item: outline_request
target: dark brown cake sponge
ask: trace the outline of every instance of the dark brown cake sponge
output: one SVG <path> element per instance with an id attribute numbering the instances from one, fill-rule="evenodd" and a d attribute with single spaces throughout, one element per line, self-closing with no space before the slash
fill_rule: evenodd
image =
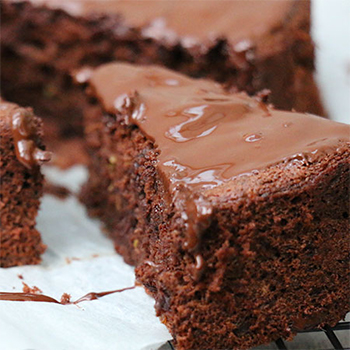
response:
<path id="1" fill-rule="evenodd" d="M 90 107 L 86 111 L 86 138 L 91 156 L 90 177 L 82 196 L 91 214 L 101 218 L 117 249 L 129 263 L 136 265 L 136 277 L 156 300 L 156 311 L 171 332 L 179 349 L 244 349 L 273 341 L 281 337 L 290 339 L 299 331 L 328 324 L 333 325 L 344 317 L 349 308 L 349 212 L 350 132 L 349 126 L 308 115 L 278 111 L 244 94 L 229 94 L 212 82 L 195 80 L 159 67 L 138 67 L 121 63 L 102 66 L 93 71 L 89 80 Z"/>
<path id="2" fill-rule="evenodd" d="M 39 118 L 35 117 L 30 108 L 22 108 L 14 104 L 0 101 L 0 216 L 1 220 L 0 245 L 0 267 L 6 267 L 29 264 L 36 264 L 40 262 L 40 256 L 45 250 L 45 246 L 41 240 L 40 234 L 34 227 L 42 193 L 43 177 L 40 171 L 40 163 L 49 160 L 50 154 L 44 151 L 44 147 L 41 141 L 42 133 L 42 124 Z"/>

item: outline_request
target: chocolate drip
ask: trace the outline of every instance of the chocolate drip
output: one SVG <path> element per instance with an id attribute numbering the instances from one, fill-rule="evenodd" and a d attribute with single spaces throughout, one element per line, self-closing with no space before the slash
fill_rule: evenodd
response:
<path id="1" fill-rule="evenodd" d="M 212 214 L 212 209 L 211 204 L 202 196 L 195 194 L 192 196 L 188 193 L 188 189 L 185 187 L 183 187 L 182 191 L 176 193 L 176 197 L 175 201 L 182 215 L 187 227 L 187 238 L 183 247 L 191 251 L 196 252 L 200 249 L 200 233 L 207 229 L 210 223 L 210 217 Z M 203 264 L 196 264 L 199 266 L 203 266 Z M 200 216 L 201 220 L 197 220 Z"/>
<path id="2" fill-rule="evenodd" d="M 134 289 L 136 286 L 131 287 L 126 287 L 126 288 L 109 291 L 96 293 L 97 292 L 92 292 L 87 294 L 73 302 L 61 302 L 51 297 L 44 295 L 40 294 L 26 293 L 0 292 L 0 300 L 7 301 L 22 301 L 43 302 L 54 303 L 63 305 L 72 304 L 77 304 L 84 301 L 88 301 L 95 300 L 107 295 L 118 293 L 128 290 Z"/>
<path id="3" fill-rule="evenodd" d="M 95 300 L 110 294 L 119 293 L 128 290 L 134 289 L 137 286 L 131 286 L 133 287 L 128 287 L 121 289 L 103 292 L 95 293 L 97 292 L 91 292 L 85 295 L 74 302 L 71 303 L 73 304 L 77 304 L 84 301 L 88 301 Z"/>
<path id="4" fill-rule="evenodd" d="M 61 304 L 60 302 L 55 299 L 45 295 L 40 294 L 26 293 L 22 293 L 4 292 L 0 292 L 0 300 L 9 301 L 26 301 L 45 302 Z"/>
<path id="5" fill-rule="evenodd" d="M 22 164 L 28 168 L 32 168 L 36 165 L 49 161 L 51 158 L 51 152 L 44 151 L 37 147 L 35 140 L 37 136 L 37 129 L 34 120 L 33 115 L 27 110 L 23 108 L 18 108 L 12 116 L 12 129 L 14 141 L 16 155 L 18 159 Z"/>

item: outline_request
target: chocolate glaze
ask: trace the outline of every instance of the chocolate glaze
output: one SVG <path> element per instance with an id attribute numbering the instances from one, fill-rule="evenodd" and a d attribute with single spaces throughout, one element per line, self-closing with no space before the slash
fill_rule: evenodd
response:
<path id="1" fill-rule="evenodd" d="M 98 299 L 104 296 L 109 295 L 115 293 L 119 293 L 128 290 L 133 289 L 137 286 L 133 286 L 121 289 L 104 292 L 97 293 L 93 292 L 87 294 L 73 302 L 61 302 L 51 297 L 44 295 L 40 294 L 26 293 L 0 292 L 0 300 L 7 301 L 25 301 L 42 302 L 46 302 L 60 304 L 64 305 L 71 304 L 77 304 L 84 301 L 89 301 Z"/>
<path id="2" fill-rule="evenodd" d="M 265 35 L 282 24 L 288 13 L 292 10 L 293 4 L 292 0 L 276 1 L 247 1 L 243 0 L 227 1 L 217 0 L 195 1 L 161 1 L 157 0 L 127 1 L 69 0 L 30 0 L 35 4 L 45 4 L 54 8 L 61 8 L 73 15 L 79 15 L 84 16 L 90 13 L 114 13 L 121 14 L 129 26 L 143 27 L 143 35 L 172 43 L 180 41 L 187 47 L 222 37 L 228 38 L 233 43 L 238 44 L 237 51 L 241 50 L 243 46 L 246 47 L 247 39 L 251 39 Z"/>
<path id="3" fill-rule="evenodd" d="M 37 165 L 50 160 L 51 158 L 51 152 L 44 151 L 37 147 L 35 140 L 37 136 L 37 130 L 35 125 L 33 121 L 33 114 L 29 110 L 22 108 L 18 108 L 12 116 L 12 129 L 15 147 L 16 155 L 18 159 L 22 164 L 28 168 L 31 168 Z"/>
<path id="4" fill-rule="evenodd" d="M 14 104 L 0 100 L 0 118 L 3 118 L 8 126 L 12 131 L 13 138 L 16 156 L 19 161 L 27 168 L 32 168 L 51 159 L 51 153 L 40 149 L 37 143 L 39 138 L 38 133 L 39 124 L 37 119 L 29 108 L 21 108 Z"/>
<path id="5" fill-rule="evenodd" d="M 128 290 L 135 289 L 136 286 L 131 286 L 133 287 L 128 287 L 121 289 L 103 292 L 95 293 L 97 292 L 91 292 L 85 295 L 74 302 L 71 303 L 73 304 L 77 304 L 84 301 L 88 301 L 95 300 L 110 294 L 119 293 Z"/>
<path id="6" fill-rule="evenodd" d="M 229 95 L 218 85 L 212 82 L 192 79 L 159 67 L 137 67 L 127 64 L 117 64 L 113 63 L 102 66 L 94 71 L 90 79 L 90 87 L 108 113 L 120 115 L 126 124 L 136 124 L 147 136 L 153 140 L 160 151 L 158 168 L 174 199 L 188 224 L 188 235 L 187 248 L 191 250 L 197 246 L 198 225 L 203 225 L 204 219 L 211 215 L 211 205 L 205 199 L 205 190 L 224 184 L 240 176 L 248 176 L 262 169 L 282 163 L 286 166 L 306 164 L 314 162 L 337 149 L 340 145 L 350 141 L 350 126 L 334 122 L 310 115 L 273 110 L 258 99 L 251 98 L 243 93 Z"/>

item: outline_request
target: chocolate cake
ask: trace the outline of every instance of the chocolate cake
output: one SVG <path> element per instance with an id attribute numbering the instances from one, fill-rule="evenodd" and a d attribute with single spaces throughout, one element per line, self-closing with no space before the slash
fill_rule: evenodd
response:
<path id="1" fill-rule="evenodd" d="M 41 240 L 40 234 L 34 227 L 42 193 L 43 177 L 40 171 L 40 163 L 50 160 L 50 153 L 46 151 L 42 143 L 42 124 L 40 119 L 34 116 L 31 108 L 22 108 L 17 105 L 0 100 L 0 216 L 1 220 L 0 231 L 0 267 L 7 267 L 28 264 L 36 264 L 40 262 L 40 256 L 45 250 L 45 246 Z"/>
<path id="2" fill-rule="evenodd" d="M 310 115 L 279 111 L 244 93 L 228 94 L 216 83 L 205 80 L 196 80 L 157 66 L 143 67 L 111 62 L 86 74 L 89 103 L 85 115 L 85 131 L 90 154 L 90 178 L 81 196 L 91 214 L 102 219 L 119 252 L 128 263 L 136 265 L 137 279 L 156 300 L 156 311 L 175 339 L 177 349 L 244 349 L 275 340 L 280 337 L 289 339 L 298 331 L 327 324 L 334 325 L 349 311 L 349 212 L 350 126 Z"/>
<path id="3" fill-rule="evenodd" d="M 81 120 L 81 109 L 82 97 L 80 91 L 74 87 L 71 77 L 73 71 L 84 66 L 95 66 L 111 61 L 118 60 L 144 64 L 160 64 L 194 77 L 207 77 L 223 83 L 231 90 L 243 90 L 253 94 L 263 89 L 271 89 L 270 101 L 276 106 L 283 109 L 294 109 L 321 115 L 323 113 L 316 86 L 313 79 L 314 65 L 314 48 L 309 34 L 310 24 L 310 2 L 292 0 L 278 1 L 117 1 L 59 0 L 33 1 L 3 1 L 1 13 L 1 75 L 4 97 L 20 104 L 33 106 L 40 116 L 49 117 L 44 124 L 47 141 L 59 154 L 63 154 L 64 162 L 71 156 L 73 163 L 84 156 L 78 140 L 82 133 Z M 64 137 L 65 143 L 59 142 Z"/>

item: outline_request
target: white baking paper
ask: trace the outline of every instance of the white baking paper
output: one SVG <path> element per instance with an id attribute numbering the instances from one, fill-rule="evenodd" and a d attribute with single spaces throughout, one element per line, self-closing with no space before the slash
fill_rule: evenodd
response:
<path id="1" fill-rule="evenodd" d="M 311 0 L 312 30 L 312 36 L 316 45 L 316 78 L 325 106 L 328 111 L 331 118 L 337 121 L 350 124 L 350 0 Z"/>
<path id="2" fill-rule="evenodd" d="M 155 315 L 152 298 L 147 295 L 141 286 L 134 289 L 109 295 L 97 300 L 84 302 L 74 305 L 60 305 L 51 303 L 0 301 L 0 350 L 21 350 L 25 349 L 46 350 L 73 350 L 77 349 L 126 350 L 156 349 L 171 338 L 166 328 Z M 23 287 L 22 282 L 40 288 L 44 294 L 59 300 L 63 293 L 69 293 L 73 301 L 89 292 L 109 291 L 134 285 L 134 272 L 132 267 L 124 263 L 121 257 L 115 253 L 112 242 L 102 234 L 99 222 L 88 218 L 83 207 L 74 196 L 62 201 L 50 195 L 44 195 L 38 220 L 38 226 L 44 242 L 48 246 L 41 265 L 9 268 L 0 268 L 0 291 L 21 292 Z M 83 167 L 75 167 L 66 172 L 51 168 L 46 168 L 47 178 L 64 185 L 69 183 L 71 190 L 78 191 L 80 181 L 84 180 L 86 171 Z M 22 281 L 18 275 L 24 276 Z"/>

